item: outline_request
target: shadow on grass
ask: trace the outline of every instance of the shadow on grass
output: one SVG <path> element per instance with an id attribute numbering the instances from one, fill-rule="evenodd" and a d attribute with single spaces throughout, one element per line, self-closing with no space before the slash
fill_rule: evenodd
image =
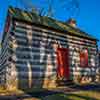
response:
<path id="1" fill-rule="evenodd" d="M 85 90 L 88 91 L 86 90 L 90 91 L 93 90 L 91 91 L 95 91 L 100 92 L 100 84 L 90 84 L 86 85 L 76 85 L 68 86 L 71 88 L 77 90 Z"/>
<path id="2" fill-rule="evenodd" d="M 78 94 L 77 92 L 77 94 L 66 92 L 65 94 L 65 91 L 61 90 L 63 91 L 59 91 L 49 90 L 43 89 L 40 91 L 32 91 L 34 92 L 30 91 L 24 92 L 28 95 L 30 96 L 25 96 L 25 95 L 17 97 L 18 99 L 19 100 L 23 99 L 27 99 L 31 97 L 32 98 L 36 98 L 40 100 L 99 100 L 99 97 L 98 98 L 98 99 L 97 99 L 93 97 L 92 97 L 94 94 L 92 92 L 91 96 L 91 98 L 87 93 L 85 96 L 84 91 L 82 94 Z"/>
<path id="3" fill-rule="evenodd" d="M 31 97 L 32 98 L 36 98 L 40 100 L 43 100 L 41 99 L 46 100 L 74 100 L 72 99 L 77 100 L 100 100 L 95 98 L 94 97 L 89 97 L 88 93 L 86 96 L 83 96 L 85 91 L 95 91 L 99 93 L 100 91 L 100 85 L 99 84 L 95 85 L 96 84 L 87 85 L 81 86 L 83 85 L 76 85 L 74 84 L 70 86 L 65 86 L 67 87 L 63 89 L 58 88 L 54 90 L 53 89 L 51 90 L 44 89 L 42 88 L 38 90 L 39 89 L 35 89 L 34 91 L 34 88 L 29 90 L 25 89 L 27 90 L 22 90 L 24 91 L 26 95 L 23 94 L 18 96 L 17 97 L 18 100 L 25 99 L 27 99 Z M 83 90 L 84 92 L 81 94 L 77 94 L 75 93 L 75 94 L 71 92 L 75 92 L 76 91 L 76 92 L 81 91 Z M 69 91 L 67 88 L 68 87 L 73 90 L 75 91 Z M 93 92 L 91 95 L 92 96 Z"/>
<path id="4" fill-rule="evenodd" d="M 31 97 L 32 98 L 36 98 L 40 100 L 44 97 L 49 96 L 55 95 L 61 93 L 56 91 L 51 91 L 46 89 L 41 88 L 43 89 L 39 90 L 33 91 L 35 90 L 31 91 L 26 91 L 28 90 L 25 91 L 24 89 L 26 96 L 24 95 L 17 96 L 17 99 L 19 100 L 23 99 L 27 99 Z"/>
<path id="5" fill-rule="evenodd" d="M 100 100 L 92 97 L 79 95 L 80 94 L 74 94 L 70 93 L 72 94 L 56 94 L 47 96 L 42 98 L 42 100 Z"/>

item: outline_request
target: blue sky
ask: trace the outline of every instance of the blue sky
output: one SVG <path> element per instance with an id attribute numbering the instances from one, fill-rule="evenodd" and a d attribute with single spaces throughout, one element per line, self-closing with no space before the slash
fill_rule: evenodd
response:
<path id="1" fill-rule="evenodd" d="M 72 17 L 76 19 L 77 23 L 77 27 L 78 27 L 84 31 L 90 34 L 100 40 L 100 0 L 79 0 L 80 6 L 80 11 L 78 15 L 76 15 L 78 16 L 74 15 Z M 1 40 L 4 27 L 4 25 L 7 13 L 8 5 L 18 6 L 22 6 L 22 4 L 17 1 L 19 0 L 2 0 L 0 3 L 0 40 Z M 71 16 L 70 16 L 71 14 L 65 10 L 61 9 L 60 4 L 59 5 L 58 0 L 54 0 L 55 4 L 54 5 L 55 12 L 54 10 L 55 13 L 54 18 L 58 20 L 65 21 L 67 21 Z M 39 8 L 44 7 L 46 8 L 47 6 L 48 5 L 44 2 L 47 0 L 33 0 L 33 4 Z M 99 45 L 100 48 L 100 42 L 98 43 Z M 7 1 L 11 1 L 10 3 Z"/>

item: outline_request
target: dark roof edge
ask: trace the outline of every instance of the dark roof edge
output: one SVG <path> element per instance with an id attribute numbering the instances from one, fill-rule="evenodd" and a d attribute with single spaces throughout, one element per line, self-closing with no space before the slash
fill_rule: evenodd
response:
<path id="1" fill-rule="evenodd" d="M 67 25 L 74 30 L 79 31 L 79 32 L 87 35 L 90 36 L 94 37 L 94 41 L 95 40 L 99 41 L 97 38 L 91 35 L 86 32 L 85 32 L 82 30 L 76 27 L 76 28 L 73 27 L 67 23 L 63 23 Z"/>

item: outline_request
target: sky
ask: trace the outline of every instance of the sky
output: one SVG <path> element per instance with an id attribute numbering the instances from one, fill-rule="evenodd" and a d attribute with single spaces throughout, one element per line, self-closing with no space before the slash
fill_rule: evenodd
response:
<path id="1" fill-rule="evenodd" d="M 79 9 L 80 7 L 78 14 L 75 13 L 74 15 L 71 15 L 70 11 L 69 11 L 62 9 L 61 4 L 62 3 L 57 2 L 60 0 L 53 0 L 54 2 L 53 9 L 54 7 L 54 15 L 53 17 L 57 20 L 64 21 L 64 22 L 68 20 L 71 16 L 72 17 L 77 21 L 77 27 L 91 35 L 95 37 L 99 40 L 100 40 L 100 0 L 78 0 L 79 2 Z M 7 13 L 7 12 L 9 5 L 11 5 L 15 7 L 20 7 L 24 6 L 22 7 L 26 6 L 22 4 L 23 3 L 18 1 L 20 0 L 1 0 L 0 3 L 0 41 L 2 38 L 2 36 L 4 28 L 5 21 Z M 48 5 L 47 7 L 47 5 L 46 0 L 32 0 L 34 6 L 35 6 L 39 8 L 44 7 L 47 12 Z M 100 42 L 98 42 L 98 45 L 100 49 Z M 65 0 L 67 2 L 68 1 L 72 1 L 70 0 Z M 28 1 L 30 0 L 26 0 Z M 63 0 L 61 0 L 63 1 L 65 1 Z"/>

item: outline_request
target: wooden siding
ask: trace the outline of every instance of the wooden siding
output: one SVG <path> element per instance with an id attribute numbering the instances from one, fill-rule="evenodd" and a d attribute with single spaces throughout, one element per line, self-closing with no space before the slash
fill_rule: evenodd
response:
<path id="1" fill-rule="evenodd" d="M 66 33 L 58 33 L 53 31 L 40 28 L 35 26 L 27 25 L 26 25 L 22 23 L 15 22 L 15 30 L 13 31 L 15 34 L 16 39 L 17 43 L 17 44 L 19 47 L 20 50 L 21 46 L 23 50 L 23 53 L 26 52 L 25 54 L 27 53 L 32 50 L 31 54 L 30 60 L 32 56 L 33 59 L 36 53 L 37 55 L 38 53 L 38 57 L 40 57 L 40 54 L 41 52 L 41 55 L 45 55 L 46 54 L 47 56 L 48 52 L 50 52 L 54 53 L 53 56 L 54 54 L 55 56 L 55 52 L 51 50 L 54 49 L 47 46 L 50 45 L 46 42 L 50 41 L 51 46 L 52 45 L 54 41 L 55 41 L 61 45 L 63 47 L 68 47 L 70 51 L 69 58 L 70 56 L 70 64 L 71 66 L 70 65 L 71 72 L 73 75 L 75 72 L 76 71 L 72 71 L 72 69 L 71 68 L 73 68 L 74 67 L 71 67 L 72 66 L 74 65 L 75 68 L 76 65 L 75 64 L 77 64 L 77 67 L 81 67 L 79 65 L 80 65 L 79 52 L 80 49 L 86 47 L 84 48 L 88 48 L 90 50 L 89 54 L 90 52 L 91 58 L 89 59 L 90 61 L 91 66 L 93 61 L 95 64 L 95 58 L 92 57 L 96 54 L 96 45 L 94 41 L 89 40 L 73 36 L 71 36 Z M 32 33 L 32 37 L 29 38 L 33 38 L 31 40 L 31 46 L 32 44 L 31 50 L 29 48 L 25 46 L 29 46 L 27 35 L 31 33 Z M 33 63 L 34 65 L 39 64 L 40 61 L 39 60 L 40 58 L 38 59 L 33 61 Z M 24 48 L 29 49 L 30 50 L 28 51 L 23 49 Z M 46 61 L 42 61 L 45 62 L 41 64 L 45 64 Z M 26 58 L 23 59 L 26 59 L 27 58 L 28 60 L 27 56 Z M 56 65 L 56 62 L 52 62 L 55 63 Z M 81 69 L 83 68 L 79 68 Z M 90 69 L 89 67 L 88 69 Z M 19 50 L 18 51 L 20 52 Z M 77 62 L 74 62 L 75 61 Z"/>

